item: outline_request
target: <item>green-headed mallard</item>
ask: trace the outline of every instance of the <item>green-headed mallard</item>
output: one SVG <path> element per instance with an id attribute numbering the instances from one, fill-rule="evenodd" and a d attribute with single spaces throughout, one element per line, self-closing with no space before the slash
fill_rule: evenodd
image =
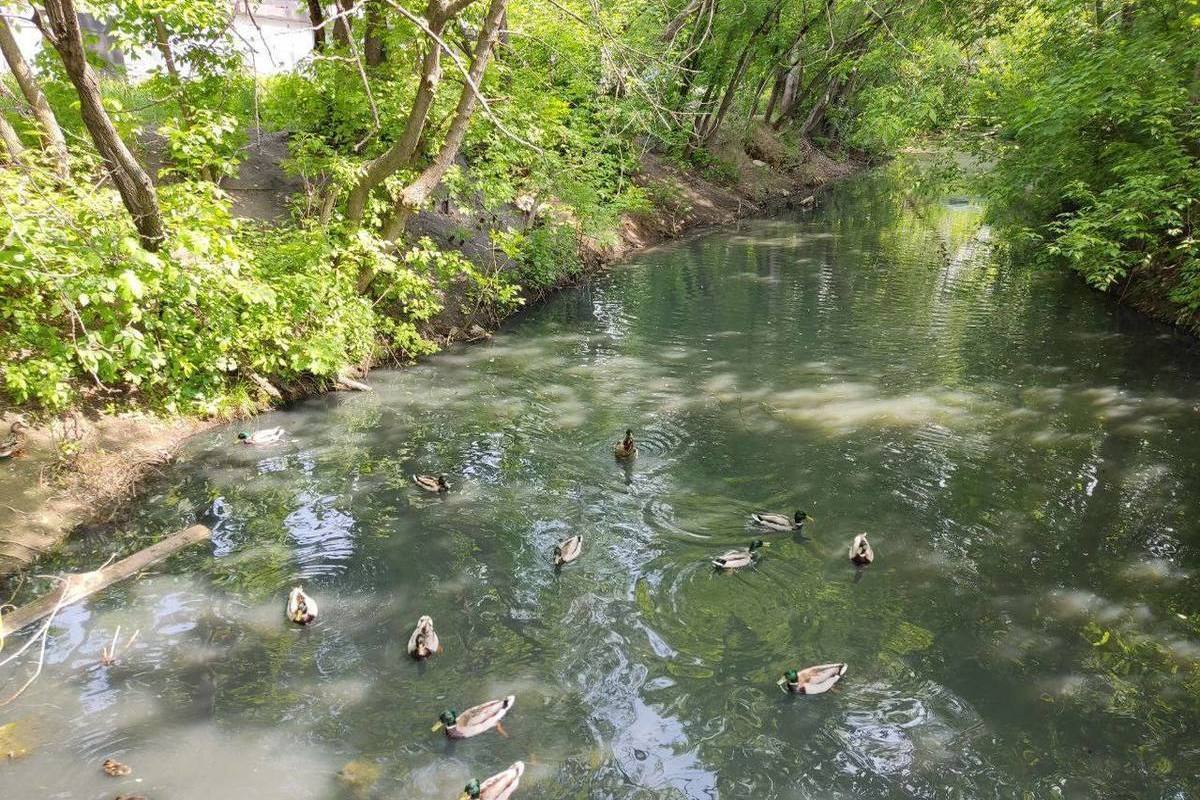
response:
<path id="1" fill-rule="evenodd" d="M 759 539 L 750 543 L 747 548 L 731 550 L 711 560 L 715 568 L 726 570 L 734 570 L 750 566 L 758 560 L 759 556 L 758 549 L 769 546 L 769 544 Z"/>
<path id="2" fill-rule="evenodd" d="M 797 510 L 793 518 L 788 518 L 785 514 L 769 513 L 751 513 L 751 519 L 754 524 L 775 531 L 783 532 L 802 529 L 806 521 L 812 518 L 806 512 Z"/>
<path id="3" fill-rule="evenodd" d="M 410 637 L 408 644 L 408 653 L 415 659 L 422 660 L 442 651 L 439 638 L 434 628 L 431 617 L 424 615 L 419 618 L 416 627 Z"/>
<path id="4" fill-rule="evenodd" d="M 318 614 L 318 607 L 316 601 L 304 592 L 301 586 L 296 586 L 290 592 L 287 604 L 286 613 L 288 619 L 297 624 L 306 625 L 314 621 Z"/>
<path id="5" fill-rule="evenodd" d="M 279 427 L 274 427 L 256 431 L 252 433 L 244 431 L 238 433 L 237 437 L 243 444 L 259 446 L 274 444 L 282 440 L 285 434 L 284 428 Z"/>
<path id="6" fill-rule="evenodd" d="M 777 683 L 787 691 L 791 693 L 802 694 L 818 694 L 826 692 L 836 684 L 847 671 L 847 663 L 833 663 L 823 665 L 813 666 L 799 671 L 793 670 L 786 672 Z"/>
<path id="7" fill-rule="evenodd" d="M 18 456 L 23 452 L 25 447 L 27 426 L 18 419 L 11 424 L 9 433 L 0 443 L 0 459 L 5 459 Z"/>
<path id="8" fill-rule="evenodd" d="M 617 459 L 627 459 L 635 457 L 638 452 L 632 433 L 632 429 L 627 429 L 623 440 L 617 443 L 614 447 L 614 454 Z"/>
<path id="9" fill-rule="evenodd" d="M 414 474 L 411 476 L 415 485 L 424 490 L 433 493 L 445 493 L 450 489 L 450 485 L 447 481 L 445 472 L 435 475 L 420 475 Z"/>
<path id="10" fill-rule="evenodd" d="M 561 541 L 555 546 L 553 555 L 554 559 L 554 565 L 558 567 L 575 560 L 581 554 L 582 548 L 582 536 L 577 534 L 569 537 Z"/>
<path id="11" fill-rule="evenodd" d="M 855 564 L 861 566 L 870 565 L 873 561 L 875 556 L 871 545 L 868 541 L 866 532 L 856 536 L 851 545 L 849 551 L 849 558 Z"/>
<path id="12" fill-rule="evenodd" d="M 473 737 L 494 728 L 502 735 L 507 735 L 500 722 L 515 703 L 515 696 L 510 695 L 502 699 L 490 701 L 473 707 L 459 713 L 452 709 L 445 710 L 439 717 L 439 722 L 432 727 L 434 731 L 444 728 L 445 734 L 448 738 L 461 739 Z"/>
<path id="13" fill-rule="evenodd" d="M 504 771 L 490 777 L 481 783 L 476 779 L 467 784 L 459 800 L 508 800 L 518 787 L 525 768 L 522 761 L 517 761 Z"/>

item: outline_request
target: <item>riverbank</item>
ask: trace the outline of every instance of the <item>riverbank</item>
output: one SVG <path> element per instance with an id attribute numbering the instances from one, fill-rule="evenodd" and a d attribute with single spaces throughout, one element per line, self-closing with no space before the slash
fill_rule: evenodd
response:
<path id="1" fill-rule="evenodd" d="M 23 457 L 0 463 L 6 489 L 0 501 L 0 577 L 22 570 L 56 548 L 81 526 L 113 523 L 147 478 L 172 459 L 187 438 L 230 420 L 226 417 L 161 416 L 141 410 L 74 409 L 32 426 Z M 534 303 L 551 291 L 584 279 L 638 251 L 700 228 L 724 225 L 740 218 L 815 204 L 814 191 L 855 170 L 853 162 L 836 160 L 814 148 L 788 149 L 768 137 L 758 136 L 748 148 L 726 143 L 715 153 L 728 168 L 723 182 L 652 153 L 644 154 L 635 182 L 655 200 L 652 210 L 622 216 L 614 237 L 606 241 L 580 236 L 576 238 L 581 269 L 564 281 L 528 297 Z M 283 176 L 273 174 L 278 161 L 270 160 L 257 170 L 245 171 L 230 190 L 236 207 L 265 219 L 276 219 L 287 198 Z M 476 261 L 495 251 L 485 234 L 466 240 L 455 238 L 466 227 L 463 210 L 435 209 L 424 213 L 420 230 L 442 248 L 461 252 Z M 464 321 L 457 302 L 445 302 L 443 312 L 424 324 L 421 334 L 440 345 L 485 338 L 504 317 L 491 315 Z M 260 412 L 288 401 L 339 389 L 323 381 L 307 380 L 276 386 L 268 384 L 238 416 Z M 396 366 L 396 361 L 361 364 L 340 388 L 358 382 L 371 367 Z M 3 415 L 4 428 L 21 415 L 19 408 Z M 262 185 L 269 185 L 275 202 L 263 201 Z"/>

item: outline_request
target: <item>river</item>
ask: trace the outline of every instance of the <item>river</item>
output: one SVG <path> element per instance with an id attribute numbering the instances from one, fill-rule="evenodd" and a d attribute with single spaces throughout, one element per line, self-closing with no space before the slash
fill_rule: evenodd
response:
<path id="1" fill-rule="evenodd" d="M 1200 531 L 1200 369 L 1194 344 L 1082 288 L 1074 278 L 994 256 L 978 205 L 965 199 L 914 200 L 890 174 L 878 172 L 837 185 L 813 212 L 749 221 L 649 251 L 590 286 L 565 292 L 505 327 L 491 342 L 448 351 L 410 369 L 372 373 L 373 393 L 321 396 L 253 421 L 253 427 L 285 426 L 290 441 L 271 448 L 238 447 L 233 427 L 202 436 L 154 483 L 121 530 L 125 550 L 189 523 L 210 504 L 221 514 L 213 541 L 59 614 L 39 679 L 0 715 L 30 741 L 29 754 L 0 765 L 0 797 L 93 800 L 134 793 L 149 798 L 448 798 L 520 758 L 528 765 L 516 798 L 1200 798 Z M 812 514 L 803 536 L 775 533 L 756 568 L 715 574 L 708 559 L 757 537 L 746 516 L 761 509 Z M 440 710 L 515 694 L 506 731 L 452 744 L 430 730 Z M 844 660 L 849 670 L 834 693 L 789 697 L 774 684 L 784 669 Z M 423 665 L 407 659 L 405 641 L 420 614 L 433 616 L 446 651 Z M 283 620 L 286 590 L 298 580 L 320 601 L 320 621 L 301 630 Z M 114 540 L 84 536 L 59 561 L 75 568 L 104 561 Z M 556 574 L 550 550 L 568 531 L 584 534 L 583 557 Z M 409 473 L 446 470 L 454 487 L 446 498 L 416 492 Z M 851 538 L 869 531 L 878 560 L 860 572 L 846 558 Z M 611 447 L 628 425 L 641 449 L 630 469 L 614 462 Z M 97 663 L 118 626 L 137 640 L 108 668 Z M 109 756 L 133 767 L 130 777 L 108 778 L 99 766 Z"/>

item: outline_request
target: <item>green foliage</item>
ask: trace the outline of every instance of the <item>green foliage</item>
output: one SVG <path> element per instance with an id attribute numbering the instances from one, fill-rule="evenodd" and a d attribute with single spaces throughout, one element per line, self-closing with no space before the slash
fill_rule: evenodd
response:
<path id="1" fill-rule="evenodd" d="M 1200 312 L 1200 275 L 1194 229 L 1194 210 L 1200 198 L 1200 170 L 1195 143 L 1200 136 L 1195 100 L 1198 90 L 1193 73 L 1198 54 L 1195 38 L 1196 5 L 1190 0 L 1172 0 L 1156 10 L 1130 4 L 1084 4 L 1057 0 L 1026 9 L 1005 33 L 988 42 L 972 87 L 973 112 L 989 135 L 983 153 L 996 162 L 985 186 L 993 201 L 992 217 L 1015 234 L 1044 247 L 1041 254 L 1068 263 L 1097 288 L 1108 289 L 1137 276 L 1165 284 L 1181 318 Z"/>
<path id="2" fill-rule="evenodd" d="M 560 286 L 578 275 L 582 268 L 579 252 L 579 247 L 574 230 L 568 225 L 552 223 L 534 228 L 526 232 L 514 231 L 491 231 L 491 238 L 495 245 L 518 264 L 517 276 L 519 283 L 535 296 L 544 290 Z"/>
<path id="3" fill-rule="evenodd" d="M 245 396 L 251 373 L 285 384 L 304 377 L 331 378 L 343 367 L 389 354 L 398 357 L 430 352 L 435 347 L 420 334 L 420 325 L 441 310 L 439 285 L 464 281 L 474 302 L 509 308 L 516 302 L 514 286 L 494 276 L 484 275 L 456 254 L 442 254 L 424 243 L 398 255 L 364 232 L 343 241 L 316 229 L 270 229 L 237 222 L 230 217 L 228 199 L 210 183 L 187 182 L 159 189 L 171 237 L 157 255 L 140 248 L 126 214 L 112 191 L 54 187 L 34 174 L 0 169 L 0 200 L 7 212 L 0 220 L 0 288 L 7 300 L 0 308 L 4 391 L 13 402 L 55 410 L 86 400 L 108 404 L 139 403 L 169 411 L 220 414 Z M 356 277 L 367 266 L 381 275 L 377 297 L 359 294 Z"/>
<path id="4" fill-rule="evenodd" d="M 157 130 L 166 139 L 167 153 L 171 163 L 163 169 L 163 174 L 184 177 L 203 175 L 211 179 L 235 175 L 240 161 L 240 153 L 245 137 L 235 117 L 202 108 L 193 111 L 189 120 L 172 120 Z"/>

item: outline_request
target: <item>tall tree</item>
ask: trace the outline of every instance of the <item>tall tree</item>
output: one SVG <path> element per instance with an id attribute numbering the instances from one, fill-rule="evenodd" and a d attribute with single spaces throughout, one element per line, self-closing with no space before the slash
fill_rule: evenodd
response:
<path id="1" fill-rule="evenodd" d="M 0 49 L 25 99 L 36 118 L 44 149 L 51 155 L 57 175 L 64 179 L 70 176 L 69 155 L 61 128 L 32 71 L 21 52 L 6 18 L 0 14 Z"/>
<path id="2" fill-rule="evenodd" d="M 7 158 L 8 162 L 19 164 L 23 162 L 24 148 L 14 128 L 8 120 L 6 114 L 15 108 L 16 99 L 10 92 L 5 84 L 0 81 L 0 106 L 0 154 Z"/>
<path id="3" fill-rule="evenodd" d="M 119 135 L 103 104 L 98 78 L 88 62 L 74 0 L 43 0 L 44 15 L 34 8 L 34 21 L 45 38 L 57 51 L 79 99 L 81 117 L 126 208 L 132 217 L 143 248 L 156 252 L 164 238 L 162 218 L 152 181 Z"/>
<path id="4" fill-rule="evenodd" d="M 307 4 L 309 16 L 313 34 L 313 50 L 320 53 L 323 49 L 326 41 L 324 9 L 321 0 L 308 0 Z"/>
<path id="5" fill-rule="evenodd" d="M 368 66 L 379 66 L 385 62 L 386 56 L 383 35 L 385 28 L 385 17 L 383 5 L 383 0 L 365 0 L 364 51 L 364 60 Z"/>

